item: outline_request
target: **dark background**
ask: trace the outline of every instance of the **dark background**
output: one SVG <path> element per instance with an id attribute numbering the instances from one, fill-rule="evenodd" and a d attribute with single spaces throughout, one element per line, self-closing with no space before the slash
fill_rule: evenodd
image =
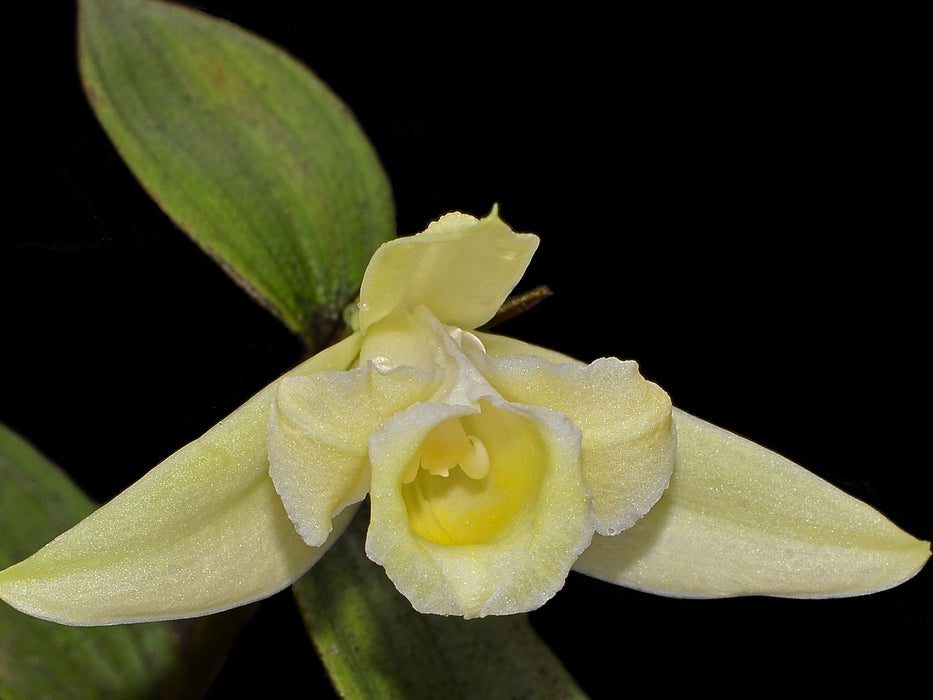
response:
<path id="1" fill-rule="evenodd" d="M 606 354 L 632 359 L 684 409 L 778 451 L 883 511 L 906 531 L 931 539 L 927 408 L 928 255 L 919 240 L 930 224 L 918 165 L 930 163 L 916 67 L 919 54 L 910 17 L 782 15 L 599 13 L 503 15 L 502 11 L 376 16 L 356 6 L 345 11 L 295 10 L 305 3 L 216 1 L 198 4 L 280 44 L 315 70 L 353 109 L 381 156 L 394 186 L 399 233 L 414 233 L 448 210 L 484 215 L 495 202 L 514 229 L 539 233 L 542 243 L 521 288 L 548 283 L 555 296 L 500 331 L 589 360 Z M 0 418 L 65 467 L 96 500 L 107 500 L 181 445 L 198 435 L 299 359 L 301 347 L 191 243 L 146 196 L 112 149 L 84 100 L 75 66 L 73 7 L 48 10 L 22 89 L 6 109 L 12 119 L 6 222 L 1 251 Z M 933 635 L 932 571 L 929 567 L 911 582 L 875 596 L 829 601 L 762 599 L 685 601 L 656 598 L 571 574 L 565 589 L 531 619 L 587 690 L 604 697 L 603 683 L 674 690 L 830 689 L 884 682 L 889 695 L 900 691 L 919 651 L 929 652 Z M 265 604 L 218 681 L 221 692 L 259 677 L 273 695 L 297 682 L 318 686 L 323 678 L 285 593 Z"/>

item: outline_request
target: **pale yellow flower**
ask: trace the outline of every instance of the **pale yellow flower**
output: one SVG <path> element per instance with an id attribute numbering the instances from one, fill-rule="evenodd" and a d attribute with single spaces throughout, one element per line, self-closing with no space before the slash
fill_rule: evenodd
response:
<path id="1" fill-rule="evenodd" d="M 929 557 L 929 545 L 908 536 L 872 509 L 773 453 L 675 409 L 662 389 L 642 378 L 635 364 L 606 357 L 587 365 L 545 349 L 476 329 L 491 319 L 523 274 L 537 246 L 536 236 L 511 232 L 495 212 L 483 219 L 450 213 L 416 236 L 396 239 L 377 250 L 366 272 L 353 334 L 276 381 L 198 440 L 173 455 L 131 488 L 28 559 L 0 573 L 0 597 L 27 613 L 70 624 L 103 624 L 202 615 L 266 597 L 292 583 L 320 557 L 368 494 L 372 505 L 366 550 L 418 611 L 468 617 L 531 611 L 555 595 L 572 568 L 603 579 L 667 595 L 699 597 L 746 594 L 825 596 L 864 593 L 896 585 L 918 571 Z"/>

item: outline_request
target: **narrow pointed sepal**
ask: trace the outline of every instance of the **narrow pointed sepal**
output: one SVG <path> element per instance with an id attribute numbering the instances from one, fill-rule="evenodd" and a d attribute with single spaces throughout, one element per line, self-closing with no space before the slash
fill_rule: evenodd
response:
<path id="1" fill-rule="evenodd" d="M 635 526 L 614 537 L 596 537 L 574 567 L 576 571 L 615 583 L 661 595 L 700 598 L 746 595 L 768 595 L 805 598 L 838 597 L 866 594 L 893 587 L 916 575 L 930 557 L 930 545 L 907 534 L 874 509 L 786 459 L 758 445 L 676 409 L 673 413 L 678 435 L 677 456 L 671 484 L 656 506 Z"/>
<path id="2" fill-rule="evenodd" d="M 197 440 L 182 448 L 121 494 L 24 561 L 0 572 L 0 599 L 30 615 L 70 625 L 102 625 L 188 617 L 212 613 L 264 598 L 290 585 L 316 561 L 342 530 L 355 509 L 346 509 L 336 524 L 330 539 L 322 547 L 309 547 L 296 532 L 269 478 L 266 433 L 269 408 L 278 382 L 274 382 Z M 356 360 L 360 338 L 352 336 L 295 368 L 289 376 L 328 370 L 345 369 Z"/>

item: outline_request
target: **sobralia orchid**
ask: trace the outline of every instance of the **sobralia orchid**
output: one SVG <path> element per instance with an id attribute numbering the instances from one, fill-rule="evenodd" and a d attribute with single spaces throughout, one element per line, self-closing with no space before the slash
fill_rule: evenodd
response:
<path id="1" fill-rule="evenodd" d="M 0 572 L 0 598 L 27 613 L 66 624 L 99 625 L 204 615 L 264 598 L 291 584 L 321 557 L 368 494 L 372 505 L 365 550 L 420 612 L 469 617 L 525 612 L 543 604 L 561 588 L 571 569 L 623 585 L 671 596 L 706 597 L 755 594 L 821 598 L 869 593 L 899 584 L 923 568 L 930 546 L 905 533 L 870 507 L 772 452 L 673 408 L 666 393 L 642 377 L 635 363 L 606 358 L 587 364 L 517 340 L 476 330 L 492 318 L 522 276 L 538 244 L 537 236 L 514 233 L 494 211 L 484 219 L 448 213 L 420 234 L 387 242 L 376 252 L 365 274 L 350 335 L 275 381 L 199 439 L 178 451 L 120 495 L 26 560 Z"/>

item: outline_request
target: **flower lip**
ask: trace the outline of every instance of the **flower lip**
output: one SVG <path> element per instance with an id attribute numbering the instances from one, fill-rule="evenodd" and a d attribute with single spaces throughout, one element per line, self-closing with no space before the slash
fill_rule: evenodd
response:
<path id="1" fill-rule="evenodd" d="M 427 308 L 417 307 L 399 327 L 422 329 L 418 337 L 429 337 L 440 378 L 431 397 L 387 418 L 369 437 L 372 506 L 367 551 L 419 611 L 470 617 L 521 612 L 537 608 L 561 587 L 572 564 L 589 543 L 594 530 L 589 493 L 581 472 L 581 432 L 564 414 L 548 408 L 512 403 L 504 399 L 467 354 L 483 353 L 482 343 L 471 332 L 443 325 Z M 379 354 L 379 342 L 374 340 L 371 352 Z"/>
<path id="2" fill-rule="evenodd" d="M 564 416 L 548 409 L 511 404 L 491 395 L 473 407 L 435 402 L 419 403 L 385 421 L 369 439 L 373 478 L 371 486 L 371 516 L 366 553 L 384 568 L 398 589 L 422 612 L 470 617 L 523 612 L 539 607 L 561 587 L 572 564 L 589 543 L 594 530 L 588 492 L 579 469 L 581 432 Z M 449 470 L 447 477 L 419 468 L 413 481 L 405 484 L 404 477 L 435 429 L 450 420 L 459 421 L 465 434 L 478 436 L 488 453 L 489 470 L 480 480 L 469 477 L 460 466 Z"/>
<path id="3" fill-rule="evenodd" d="M 411 463 L 416 467 L 410 481 L 405 480 L 412 470 L 410 466 L 403 479 L 402 493 L 412 530 L 423 539 L 442 545 L 480 544 L 506 535 L 516 523 L 526 517 L 536 498 L 539 482 L 545 475 L 540 469 L 544 448 L 532 422 L 503 408 L 499 408 L 484 400 L 480 402 L 480 412 L 443 420 L 428 433 Z M 438 462 L 439 468 L 433 470 L 424 465 L 425 455 L 444 453 Z M 477 435 L 467 435 L 464 423 L 474 432 L 485 436 L 485 441 Z"/>

